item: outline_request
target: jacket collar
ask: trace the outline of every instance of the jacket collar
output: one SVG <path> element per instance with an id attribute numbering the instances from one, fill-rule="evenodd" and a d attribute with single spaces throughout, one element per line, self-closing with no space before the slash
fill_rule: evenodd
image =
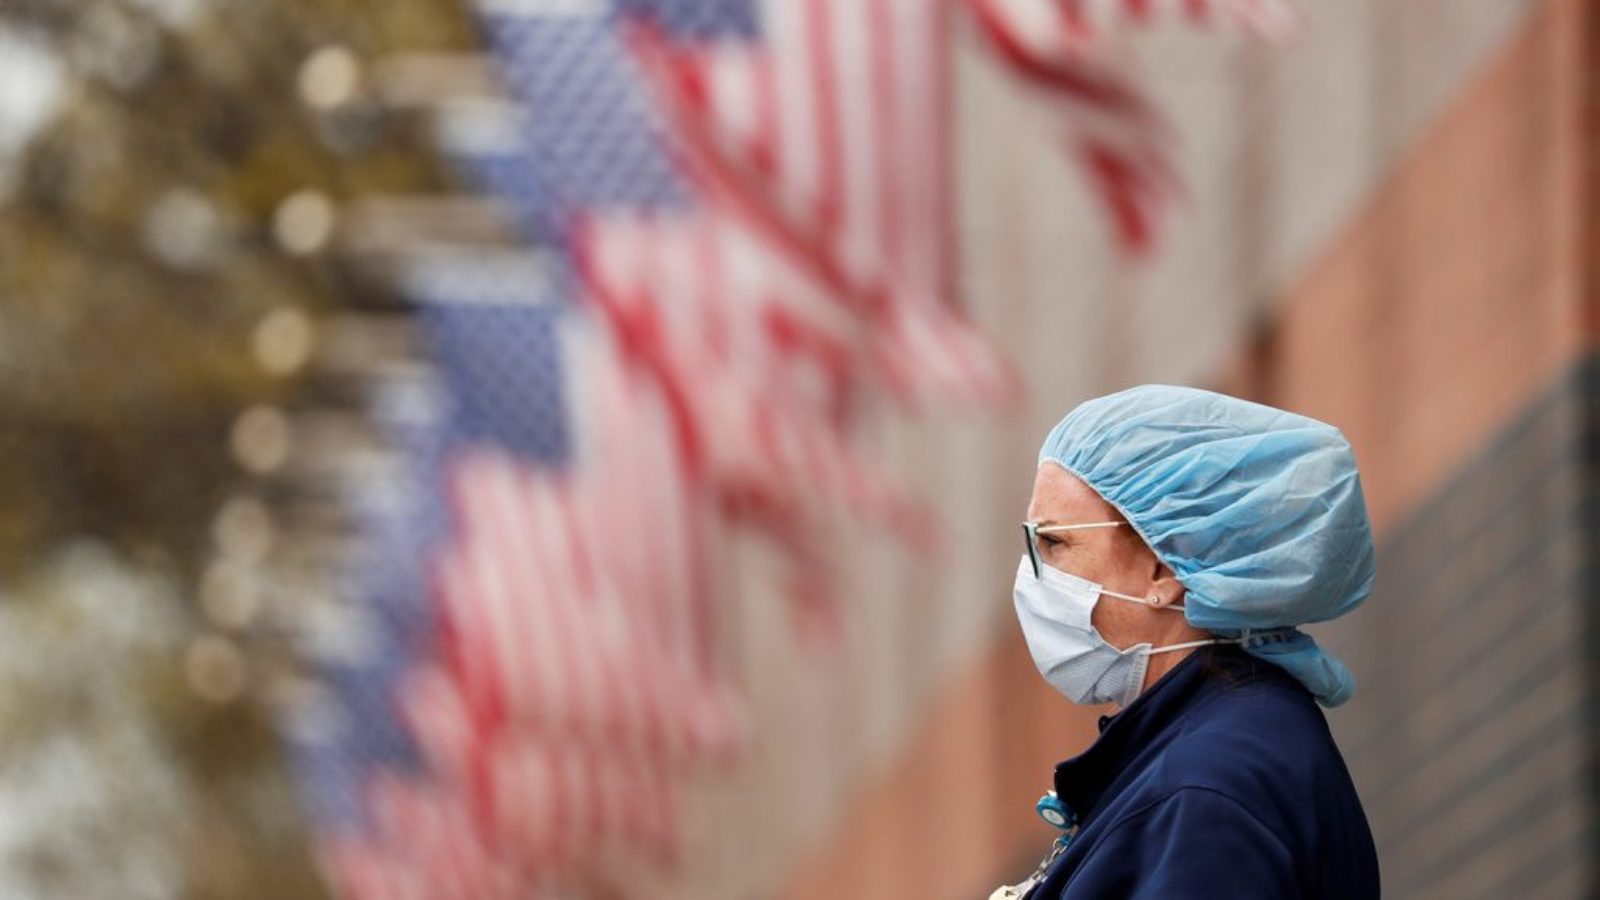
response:
<path id="1" fill-rule="evenodd" d="M 1173 727 L 1195 708 L 1227 686 L 1215 671 L 1220 665 L 1234 681 L 1270 675 L 1262 671 L 1274 667 L 1260 664 L 1233 646 L 1217 646 L 1192 653 L 1117 714 L 1100 717 L 1100 737 L 1083 753 L 1056 765 L 1054 784 L 1057 797 L 1082 821 L 1091 817 L 1102 799 L 1119 777 L 1142 768 L 1136 764 L 1141 756 L 1157 752 L 1172 737 Z M 1208 657 L 1214 662 L 1209 666 L 1203 662 Z"/>

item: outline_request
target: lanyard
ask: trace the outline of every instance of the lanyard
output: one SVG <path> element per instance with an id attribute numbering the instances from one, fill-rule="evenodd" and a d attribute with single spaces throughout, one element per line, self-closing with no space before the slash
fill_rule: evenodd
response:
<path id="1" fill-rule="evenodd" d="M 1068 848 L 1078 832 L 1079 828 L 1076 815 L 1059 799 L 1054 791 L 1049 791 L 1036 803 L 1036 811 L 1043 820 L 1061 832 L 1053 843 L 1049 852 L 1030 876 L 1019 884 L 999 887 L 990 896 L 989 900 L 1024 900 L 1044 879 L 1053 865 Z"/>

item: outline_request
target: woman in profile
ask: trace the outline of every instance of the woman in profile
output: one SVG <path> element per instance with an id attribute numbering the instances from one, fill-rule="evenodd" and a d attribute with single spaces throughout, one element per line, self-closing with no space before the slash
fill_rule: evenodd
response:
<path id="1" fill-rule="evenodd" d="M 1157 898 L 1368 900 L 1380 896 L 1376 851 L 1361 804 L 1321 709 L 1348 701 L 1354 686 L 1349 670 L 1295 626 L 1341 616 L 1367 598 L 1375 570 L 1370 526 L 1352 451 L 1339 430 L 1315 420 L 1215 393 L 1182 387 L 1144 386 L 1082 403 L 1053 428 L 1041 448 L 1014 591 L 1016 611 L 1033 659 L 1044 678 L 1073 702 L 1121 707 L 1100 720 L 1100 736 L 1083 754 L 1059 764 L 1039 812 L 1063 833 L 1035 875 L 992 896 L 1058 900 Z"/>

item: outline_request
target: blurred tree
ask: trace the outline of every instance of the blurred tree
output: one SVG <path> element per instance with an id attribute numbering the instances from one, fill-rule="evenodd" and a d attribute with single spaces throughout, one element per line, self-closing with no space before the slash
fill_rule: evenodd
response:
<path id="1" fill-rule="evenodd" d="M 0 624 L 0 807 L 5 824 L 0 842 L 0 882 L 7 897 L 117 897 L 157 900 L 181 895 L 184 860 L 173 850 L 186 842 L 185 830 L 197 822 L 189 814 L 204 792 L 169 749 L 156 717 L 148 715 L 147 692 L 171 680 L 182 653 L 182 629 L 170 581 L 132 572 L 95 543 L 83 542 L 60 550 L 0 600 Z M 123 677 L 130 671 L 144 674 L 142 680 Z"/>
<path id="2" fill-rule="evenodd" d="M 0 224 L 0 418 L 7 464 L 0 470 L 0 568 L 14 572 L 42 548 L 86 532 L 133 550 L 190 559 L 207 532 L 209 516 L 239 476 L 227 449 L 235 415 L 253 403 L 282 401 L 296 383 L 263 367 L 251 349 L 256 327 L 272 311 L 288 307 L 313 314 L 357 301 L 368 288 L 329 256 L 292 257 L 274 236 L 308 217 L 283 201 L 307 189 L 338 201 L 361 193 L 427 190 L 441 181 L 432 155 L 405 122 L 382 117 L 355 100 L 339 115 L 318 115 L 301 100 L 302 69 L 320 47 L 344 47 L 360 59 L 405 50 L 459 47 L 468 43 L 467 22 L 451 0 L 397 0 L 380 4 L 318 0 L 142 0 L 13 0 L 0 7 L 0 20 L 68 66 L 67 101 L 21 156 Z"/>
<path id="3" fill-rule="evenodd" d="M 78 823 L 105 816 L 90 832 L 61 824 L 96 851 L 8 848 L 34 853 L 35 896 L 113 896 L 70 879 L 78 862 L 143 855 L 116 896 L 294 898 L 317 895 L 261 691 L 203 689 L 238 648 L 246 680 L 272 664 L 249 633 L 226 634 L 192 599 L 226 523 L 217 514 L 234 498 L 282 489 L 259 480 L 282 460 L 271 451 L 275 410 L 315 404 L 301 346 L 327 313 L 373 302 L 375 289 L 327 250 L 340 203 L 362 194 L 428 191 L 444 186 L 444 173 L 415 122 L 385 115 L 362 89 L 363 63 L 397 52 L 457 50 L 471 45 L 470 21 L 451 0 L 8 0 L 0 6 L 0 31 L 36 46 L 60 65 L 65 79 L 58 109 L 11 162 L 0 211 L 0 583 L 21 585 L 5 602 L 36 610 L 23 633 L 79 650 L 36 660 L 47 667 L 59 658 L 59 686 L 46 668 L 21 685 L 15 666 L 0 674 L 0 696 L 12 701 L 1 787 L 34 783 L 26 769 L 66 733 L 82 745 L 44 777 L 70 783 L 73 764 L 85 771 L 118 759 L 122 777 L 79 782 L 127 793 L 89 802 Z M 94 651 L 95 617 L 61 599 L 89 583 L 42 579 L 41 564 L 88 539 L 136 576 L 163 579 L 172 589 L 116 593 L 128 615 L 163 623 L 160 640 L 135 652 Z M 56 696 L 97 658 L 141 720 L 109 718 L 106 703 Z M 171 829 L 107 811 L 122 802 L 183 823 Z"/>

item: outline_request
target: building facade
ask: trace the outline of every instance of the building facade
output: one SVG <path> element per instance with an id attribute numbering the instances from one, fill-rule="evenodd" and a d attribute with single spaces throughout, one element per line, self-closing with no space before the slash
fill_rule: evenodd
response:
<path id="1" fill-rule="evenodd" d="M 1590 897 L 1600 888 L 1597 848 L 1597 535 L 1600 387 L 1595 168 L 1600 159 L 1600 13 L 1582 0 L 1355 0 L 1309 9 L 1300 35 L 1276 48 L 1164 33 L 1132 43 L 1145 81 L 1174 121 L 1189 198 L 1155 261 L 1137 266 L 1118 256 L 1087 193 L 1052 141 L 1049 123 L 982 54 L 957 48 L 962 274 L 967 307 L 1017 359 L 1030 391 L 1019 411 L 989 419 L 876 427 L 871 440 L 940 510 L 947 537 L 936 553 L 918 556 L 848 532 L 850 618 L 843 646 L 818 651 L 794 646 L 780 602 L 747 604 L 725 646 L 751 696 L 755 750 L 746 762 L 706 784 L 692 813 L 692 864 L 660 894 L 680 898 L 974 898 L 1027 873 L 1053 835 L 1031 812 L 1056 763 L 1089 745 L 1100 710 L 1074 708 L 1038 678 L 1014 621 L 1009 593 L 1037 445 L 1051 424 L 1077 401 L 1142 381 L 1209 386 L 1305 413 L 1339 426 L 1355 447 L 1380 545 L 1377 590 L 1360 611 L 1312 632 L 1349 663 L 1359 682 L 1353 701 L 1328 713 L 1375 829 L 1386 892 L 1399 897 Z M 725 574 L 751 586 L 771 581 L 756 547 Z"/>

